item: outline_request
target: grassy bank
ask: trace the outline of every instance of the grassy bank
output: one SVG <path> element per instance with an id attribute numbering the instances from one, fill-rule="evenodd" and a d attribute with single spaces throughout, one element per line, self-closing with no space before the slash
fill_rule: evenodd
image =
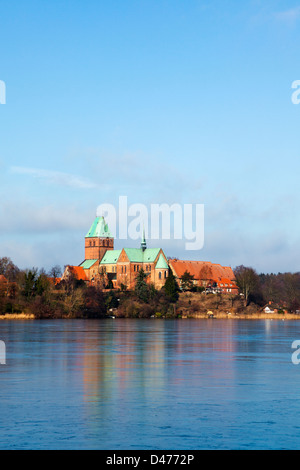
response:
<path id="1" fill-rule="evenodd" d="M 68 292 L 55 289 L 47 299 L 37 296 L 28 302 L 10 304 L 11 311 L 5 311 L 0 316 L 0 320 L 64 319 L 73 318 L 106 318 L 112 316 L 116 318 L 157 318 L 208 319 L 206 318 L 233 320 L 300 320 L 300 316 L 283 310 L 279 313 L 265 313 L 262 306 L 251 303 L 246 306 L 242 296 L 226 294 L 207 294 L 200 292 L 180 292 L 178 299 L 175 303 L 170 301 L 162 291 L 154 293 L 146 302 L 138 298 L 135 292 L 119 292 L 112 291 L 102 292 L 92 288 L 81 287 Z"/>
<path id="2" fill-rule="evenodd" d="M 300 320 L 300 315 L 290 313 L 282 314 L 267 314 L 263 312 L 259 312 L 250 314 L 228 314 L 224 312 L 218 312 L 211 317 L 206 314 L 196 313 L 188 315 L 182 315 L 181 318 L 186 319 L 190 318 L 203 319 L 213 318 L 214 319 L 241 320 L 296 320 Z"/>
<path id="3" fill-rule="evenodd" d="M 3 315 L 0 315 L 0 320 L 30 320 L 35 319 L 35 315 L 27 313 L 23 313 L 15 314 L 7 313 Z"/>
<path id="4" fill-rule="evenodd" d="M 260 319 L 265 320 L 300 320 L 300 315 L 293 313 L 265 313 L 263 308 L 255 304 L 251 304 L 246 307 L 244 301 L 240 296 L 233 296 L 225 294 L 221 295 L 210 294 L 208 295 L 198 293 L 186 292 L 180 294 L 176 309 L 182 318 L 197 318 L 201 319 L 208 318 L 234 320 L 239 319 L 256 320 Z"/>

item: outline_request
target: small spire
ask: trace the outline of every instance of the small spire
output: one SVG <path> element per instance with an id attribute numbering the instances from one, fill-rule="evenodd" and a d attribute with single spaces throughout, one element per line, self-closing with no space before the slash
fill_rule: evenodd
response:
<path id="1" fill-rule="evenodd" d="M 143 224 L 143 235 L 141 243 L 141 249 L 144 251 L 147 247 L 145 237 L 145 229 Z"/>

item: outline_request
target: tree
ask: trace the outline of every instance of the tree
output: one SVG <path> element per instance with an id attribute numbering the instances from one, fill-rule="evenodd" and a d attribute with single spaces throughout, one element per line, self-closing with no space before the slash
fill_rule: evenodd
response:
<path id="1" fill-rule="evenodd" d="M 114 287 L 113 283 L 111 279 L 108 279 L 108 282 L 105 288 L 108 289 L 112 290 Z"/>
<path id="2" fill-rule="evenodd" d="M 290 310 L 295 310 L 299 309 L 300 303 L 300 274 L 298 273 L 286 273 L 283 275 L 284 289 L 283 294 L 286 302 Z"/>
<path id="3" fill-rule="evenodd" d="M 260 274 L 259 276 L 260 284 L 265 303 L 271 301 L 279 304 L 282 298 L 282 294 L 284 289 L 284 284 L 282 279 L 282 275 L 277 275 L 272 273 L 270 274 Z"/>
<path id="4" fill-rule="evenodd" d="M 84 307 L 84 289 L 82 288 L 77 288 L 68 293 L 66 292 L 63 299 L 63 307 L 65 311 L 69 317 L 75 317 L 80 314 Z"/>
<path id="5" fill-rule="evenodd" d="M 106 313 L 106 307 L 105 298 L 103 292 L 99 289 L 98 289 L 93 286 L 88 286 L 84 291 L 84 306 L 83 311 L 85 315 L 89 318 L 95 318 L 104 317 Z"/>
<path id="6" fill-rule="evenodd" d="M 112 290 L 110 290 L 107 294 L 105 298 L 105 304 L 108 310 L 118 308 L 119 304 L 119 301 L 117 297 L 115 292 Z"/>
<path id="7" fill-rule="evenodd" d="M 245 305 L 247 307 L 250 295 L 256 295 L 260 288 L 259 283 L 259 276 L 253 268 L 240 265 L 235 268 L 234 271 L 235 276 L 237 285 L 244 296 Z"/>
<path id="8" fill-rule="evenodd" d="M 21 281 L 22 286 L 23 290 L 23 294 L 26 298 L 30 298 L 34 296 L 36 291 L 36 285 L 38 270 L 35 268 L 31 268 L 33 269 L 27 270 L 23 273 L 23 277 Z"/>
<path id="9" fill-rule="evenodd" d="M 12 262 L 10 258 L 6 257 L 2 257 L 1 259 L 0 257 L 0 275 L 4 275 L 10 282 L 14 282 L 16 280 L 17 276 L 20 271 L 18 267 Z"/>
<path id="10" fill-rule="evenodd" d="M 45 272 L 42 270 L 41 270 L 35 282 L 35 284 L 34 291 L 35 289 L 35 294 L 40 296 L 44 294 L 45 293 L 49 292 L 51 286 L 50 283 L 49 279 Z"/>
<path id="11" fill-rule="evenodd" d="M 205 294 L 210 281 L 211 281 L 212 277 L 212 269 L 210 265 L 204 264 L 200 270 L 199 273 L 199 279 L 201 283 L 205 290 Z"/>
<path id="12" fill-rule="evenodd" d="M 62 276 L 62 271 L 60 266 L 58 265 L 56 265 L 52 267 L 49 272 L 49 276 L 53 278 L 54 280 L 55 283 L 56 281 L 56 280 Z"/>
<path id="13" fill-rule="evenodd" d="M 135 290 L 135 292 L 139 300 L 143 302 L 148 302 L 149 298 L 149 290 L 148 286 L 146 282 L 147 275 L 142 268 L 138 273 L 136 277 Z"/>
<path id="14" fill-rule="evenodd" d="M 168 299 L 171 303 L 176 303 L 179 297 L 179 293 L 180 289 L 172 270 L 169 267 L 169 273 L 164 286 L 163 287 L 165 293 Z"/>
<path id="15" fill-rule="evenodd" d="M 191 290 L 193 288 L 194 284 L 194 275 L 192 275 L 187 271 L 185 271 L 181 278 L 181 286 L 183 291 Z"/>

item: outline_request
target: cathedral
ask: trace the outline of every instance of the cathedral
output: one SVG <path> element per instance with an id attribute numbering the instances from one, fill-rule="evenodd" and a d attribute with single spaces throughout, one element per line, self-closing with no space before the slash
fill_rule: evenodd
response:
<path id="1" fill-rule="evenodd" d="M 238 290 L 233 272 L 231 267 L 226 267 L 206 261 L 189 261 L 174 259 L 168 259 L 161 248 L 147 248 L 144 232 L 139 248 L 130 248 L 114 249 L 114 239 L 103 216 L 98 216 L 94 221 L 85 237 L 85 260 L 78 266 L 66 266 L 62 279 L 66 279 L 71 275 L 78 279 L 101 288 L 128 289 L 134 289 L 137 275 L 142 268 L 146 276 L 147 283 L 154 285 L 157 290 L 163 287 L 168 276 L 170 268 L 181 286 L 181 278 L 186 272 L 193 276 L 193 285 L 203 287 L 209 292 L 238 294 Z"/>
<path id="2" fill-rule="evenodd" d="M 136 277 L 139 271 L 143 269 L 147 277 L 147 282 L 153 284 L 157 289 L 163 286 L 168 275 L 169 268 L 166 256 L 161 248 L 147 248 L 146 240 L 144 234 L 141 243 L 140 248 L 130 248 L 114 249 L 114 240 L 106 223 L 104 217 L 98 216 L 94 221 L 90 229 L 85 237 L 85 260 L 78 266 L 67 266 L 63 278 L 66 278 L 71 272 L 77 278 L 101 287 L 109 286 L 115 288 L 126 288 L 130 289 L 134 288 Z"/>

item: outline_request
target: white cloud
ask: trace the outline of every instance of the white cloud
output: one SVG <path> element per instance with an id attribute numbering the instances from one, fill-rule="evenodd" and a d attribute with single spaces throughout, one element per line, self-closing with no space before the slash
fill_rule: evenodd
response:
<path id="1" fill-rule="evenodd" d="M 21 240 L 0 240 L 0 256 L 7 256 L 21 269 L 36 267 L 37 268 L 44 268 L 47 272 L 53 265 L 58 265 L 63 269 L 66 264 L 72 264 L 77 265 L 84 260 L 84 239 L 79 236 L 60 238 L 54 236 L 48 239 L 38 239 L 34 241 L 25 239 Z"/>
<path id="2" fill-rule="evenodd" d="M 276 19 L 282 22 L 289 23 L 287 24 L 292 24 L 296 22 L 300 17 L 300 6 L 297 6 L 297 7 L 286 10 L 285 11 L 277 12 L 274 15 Z"/>
<path id="3" fill-rule="evenodd" d="M 92 220 L 91 213 L 82 212 L 73 206 L 65 205 L 60 205 L 58 208 L 53 205 L 48 205 L 41 207 L 35 206 L 24 201 L 23 203 L 7 202 L 0 205 L 0 234 L 5 234 L 18 235 L 22 236 L 25 234 L 43 234 L 58 233 L 68 231 L 72 232 L 81 230 L 83 234 L 87 231 Z"/>
<path id="4" fill-rule="evenodd" d="M 57 185 L 66 186 L 78 189 L 91 189 L 96 187 L 96 184 L 86 179 L 79 177 L 75 175 L 62 172 L 40 169 L 22 167 L 16 166 L 10 167 L 10 171 L 17 174 L 28 175 L 38 179 L 44 180 L 48 183 Z"/>

